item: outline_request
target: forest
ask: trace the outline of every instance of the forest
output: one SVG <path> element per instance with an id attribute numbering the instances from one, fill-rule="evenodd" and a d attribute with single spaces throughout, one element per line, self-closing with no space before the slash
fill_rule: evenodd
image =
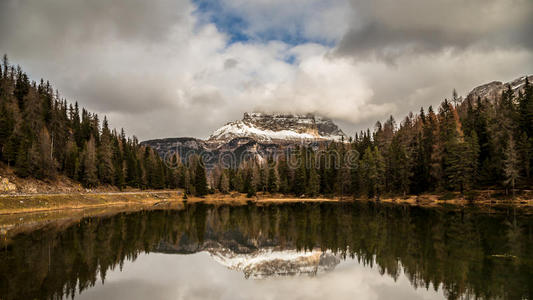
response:
<path id="1" fill-rule="evenodd" d="M 0 242 L 0 293 L 7 299 L 70 298 L 107 279 L 105 275 L 146 253 L 163 252 L 189 255 L 196 252 L 217 250 L 217 245 L 226 250 L 231 249 L 237 253 L 252 253 L 260 249 L 294 249 L 301 251 L 314 249 L 329 250 L 345 259 L 357 259 L 361 264 L 375 267 L 383 274 L 397 279 L 404 273 L 412 285 L 421 289 L 442 289 L 447 299 L 493 299 L 529 299 L 533 293 L 531 282 L 532 244 L 532 219 L 519 214 L 501 213 L 486 214 L 467 210 L 460 211 L 395 205 L 371 202 L 345 202 L 341 203 L 290 204 L 257 206 L 253 205 L 232 206 L 189 204 L 179 210 L 151 210 L 98 217 L 90 217 L 67 224 L 45 226 Z M 502 252 L 516 258 L 500 258 Z"/>
<path id="2" fill-rule="evenodd" d="M 235 169 L 215 169 L 212 185 L 222 192 L 237 190 L 252 196 L 259 191 L 310 196 L 325 195 L 346 195 L 356 197 L 378 198 L 382 195 L 418 195 L 422 193 L 442 193 L 457 192 L 475 199 L 476 190 L 488 189 L 505 191 L 505 195 L 514 196 L 516 190 L 529 189 L 533 186 L 531 170 L 533 158 L 533 88 L 527 77 L 524 88 L 515 92 L 509 85 L 497 99 L 461 98 L 454 90 L 451 100 L 445 99 L 435 111 L 431 105 L 426 112 L 422 107 L 418 114 L 411 113 L 398 125 L 392 116 L 383 123 L 377 122 L 373 132 L 368 129 L 357 134 L 347 142 L 330 143 L 317 146 L 298 146 L 293 151 L 281 153 L 264 163 L 252 160 Z"/>
<path id="3" fill-rule="evenodd" d="M 170 169 L 153 149 L 139 144 L 136 137 L 127 137 L 123 128 L 119 131 L 109 128 L 106 116 L 101 123 L 98 115 L 79 107 L 78 103 L 68 103 L 48 82 L 41 79 L 39 83 L 31 81 L 19 66 L 10 65 L 7 56 L 4 55 L 0 73 L 0 159 L 3 164 L 14 169 L 15 174 L 21 178 L 32 177 L 39 179 L 57 179 L 61 176 L 66 176 L 81 183 L 88 189 L 102 185 L 115 186 L 121 189 L 128 187 L 147 189 L 177 188 L 176 182 L 191 183 L 191 190 L 203 194 L 207 194 L 207 188 L 205 168 L 197 159 L 191 159 L 186 168 Z M 196 177 L 189 178 L 189 169 L 193 170 Z"/>
<path id="4" fill-rule="evenodd" d="M 184 188 L 186 193 L 200 196 L 215 192 L 228 193 L 235 190 L 253 197 L 259 192 L 288 194 L 302 196 L 334 195 L 375 198 L 385 195 L 405 195 L 454 192 L 471 195 L 475 190 L 500 189 L 511 195 L 520 190 L 530 189 L 533 184 L 531 168 L 533 161 L 533 87 L 526 77 L 525 86 L 516 93 L 509 85 L 497 99 L 462 98 L 454 91 L 451 100 L 445 99 L 436 110 L 431 107 L 416 114 L 410 113 L 398 125 L 392 116 L 383 123 L 377 121 L 374 130 L 361 131 L 347 141 L 293 146 L 291 151 L 275 154 L 265 160 L 252 158 L 233 168 L 224 168 L 221 164 L 208 171 L 199 155 L 195 155 L 184 160 L 175 155 L 164 161 L 154 149 L 140 144 L 136 137 L 127 137 L 123 130 L 110 129 L 105 116 L 101 123 L 99 116 L 64 100 L 48 81 L 32 82 L 19 66 L 10 65 L 5 55 L 0 70 L 0 161 L 20 177 L 34 177 L 38 179 L 53 179 L 59 176 L 67 176 L 89 188 L 104 185 L 145 189 Z"/>

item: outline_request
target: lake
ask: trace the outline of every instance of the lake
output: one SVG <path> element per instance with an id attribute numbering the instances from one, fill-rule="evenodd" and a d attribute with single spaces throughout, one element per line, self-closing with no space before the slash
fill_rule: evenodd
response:
<path id="1" fill-rule="evenodd" d="M 66 219 L 13 227 L 3 233 L 0 252 L 0 299 L 45 299 L 49 298 L 100 299 L 458 299 L 533 299 L 533 217 L 517 209 L 501 208 L 490 213 L 473 207 L 444 207 L 432 208 L 368 202 L 348 203 L 303 203 L 231 206 L 225 205 L 187 204 L 175 209 L 154 209 L 131 212 L 119 212 L 70 220 Z"/>

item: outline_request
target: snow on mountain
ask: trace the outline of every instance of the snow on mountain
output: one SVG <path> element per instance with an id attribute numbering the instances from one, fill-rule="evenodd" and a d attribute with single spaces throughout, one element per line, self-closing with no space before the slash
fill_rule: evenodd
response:
<path id="1" fill-rule="evenodd" d="M 252 138 L 261 142 L 268 142 L 280 140 L 287 140 L 291 141 L 298 140 L 338 140 L 347 139 L 345 134 L 331 120 L 310 114 L 304 115 L 282 114 L 245 113 L 243 119 L 229 123 L 214 131 L 208 140 L 211 141 L 228 141 L 235 138 L 242 137 Z"/>
<path id="2" fill-rule="evenodd" d="M 271 248 L 264 248 L 247 254 L 236 253 L 228 249 L 211 249 L 208 251 L 214 260 L 230 269 L 235 270 L 243 271 L 246 278 L 262 279 L 268 277 L 296 275 L 301 275 L 305 274 L 313 276 L 319 273 L 332 270 L 340 263 L 340 259 L 331 253 L 318 250 L 303 252 L 299 252 L 295 250 L 275 250 Z"/>
<path id="3" fill-rule="evenodd" d="M 479 86 L 475 88 L 468 94 L 467 99 L 476 100 L 479 96 L 479 98 L 484 99 L 493 100 L 501 96 L 502 93 L 509 85 L 517 97 L 519 91 L 524 91 L 526 77 L 522 76 L 512 81 L 505 83 L 499 81 L 495 81 L 485 84 Z M 530 83 L 533 82 L 533 74 L 527 77 Z"/>

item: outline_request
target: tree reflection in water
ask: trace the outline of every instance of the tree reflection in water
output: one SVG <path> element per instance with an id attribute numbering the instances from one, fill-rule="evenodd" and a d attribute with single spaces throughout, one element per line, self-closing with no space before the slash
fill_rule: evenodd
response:
<path id="1" fill-rule="evenodd" d="M 215 243 L 239 253 L 249 253 L 265 247 L 275 247 L 281 250 L 330 250 L 344 258 L 355 258 L 363 265 L 377 265 L 381 274 L 397 278 L 403 270 L 414 287 L 436 288 L 441 286 L 448 298 L 453 299 L 467 296 L 484 298 L 533 299 L 533 217 L 511 211 L 488 215 L 471 208 L 460 211 L 442 208 L 426 208 L 358 202 L 339 204 L 330 203 L 229 206 L 187 205 L 182 210 L 159 210 L 121 213 L 111 216 L 85 218 L 74 224 L 53 223 L 33 231 L 18 234 L 3 244 L 0 253 L 0 299 L 35 299 L 69 297 L 94 285 L 98 280 L 105 281 L 107 271 L 122 267 L 125 260 L 134 261 L 140 253 L 151 252 L 196 253 Z"/>

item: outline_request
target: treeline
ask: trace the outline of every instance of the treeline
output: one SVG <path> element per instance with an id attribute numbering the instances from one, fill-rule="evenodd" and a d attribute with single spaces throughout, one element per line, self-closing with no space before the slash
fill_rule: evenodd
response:
<path id="1" fill-rule="evenodd" d="M 106 274 L 123 266 L 128 261 L 134 261 L 140 253 L 169 252 L 187 254 L 212 248 L 215 244 L 242 254 L 259 252 L 263 249 L 294 250 L 301 251 L 315 249 L 330 250 L 344 258 L 356 258 L 361 264 L 375 267 L 382 273 L 397 280 L 404 273 L 415 288 L 440 289 L 448 299 L 532 299 L 531 273 L 533 237 L 530 233 L 533 229 L 533 220 L 526 215 L 503 212 L 484 214 L 466 209 L 461 211 L 385 205 L 363 202 L 344 203 L 290 204 L 256 206 L 252 205 L 234 206 L 189 204 L 180 210 L 155 210 L 88 218 L 67 224 L 43 226 L 34 231 L 22 233 L 0 241 L 0 292 L 3 299 L 51 299 L 75 297 L 100 281 L 105 282 Z M 505 253 L 509 258 L 500 258 Z"/>
<path id="2" fill-rule="evenodd" d="M 188 194 L 203 195 L 217 190 L 223 193 L 238 191 L 253 196 L 258 192 L 293 194 L 298 196 L 343 195 L 358 197 L 379 197 L 383 195 L 399 195 L 454 191 L 463 193 L 478 189 L 505 189 L 513 194 L 516 189 L 527 189 L 533 186 L 531 167 L 533 163 L 533 87 L 527 78 L 517 94 L 509 87 L 496 99 L 462 99 L 454 92 L 451 101 L 444 100 L 436 112 L 432 107 L 417 114 L 411 113 L 398 125 L 392 117 L 382 124 L 378 121 L 373 132 L 369 130 L 356 134 L 348 143 L 343 142 L 295 147 L 289 152 L 279 153 L 262 161 L 252 159 L 240 164 L 238 168 L 225 169 L 218 165 L 208 175 L 200 156 L 187 157 L 185 163 L 177 155 L 166 159 L 166 164 L 152 148 L 140 144 L 135 137 L 128 138 L 123 131 L 110 130 L 106 117 L 100 122 L 99 116 L 61 98 L 48 82 L 42 80 L 38 83 L 31 81 L 21 68 L 10 65 L 5 55 L 0 70 L 0 161 L 14 169 L 17 176 L 41 179 L 52 179 L 61 174 L 80 182 L 87 187 L 106 185 L 141 188 L 184 188 Z"/>
<path id="3" fill-rule="evenodd" d="M 444 100 L 436 111 L 430 106 L 426 113 L 422 107 L 419 114 L 410 113 L 398 126 L 392 116 L 384 123 L 377 122 L 374 131 L 361 132 L 347 143 L 340 142 L 327 145 L 297 147 L 290 153 L 285 152 L 265 162 L 251 160 L 234 169 L 215 169 L 211 185 L 222 192 L 236 190 L 252 196 L 259 191 L 310 196 L 323 195 L 351 195 L 355 197 L 379 197 L 383 195 L 402 195 L 435 192 L 445 193 L 451 191 L 473 194 L 475 189 L 504 189 L 511 194 L 517 189 L 530 189 L 533 185 L 531 170 L 533 162 L 533 87 L 526 77 L 525 86 L 516 93 L 509 85 L 497 99 L 468 98 L 464 100 L 454 91 L 452 101 Z"/>
<path id="4" fill-rule="evenodd" d="M 16 175 L 20 177 L 33 177 L 39 179 L 53 179 L 61 174 L 80 182 L 86 187 L 95 187 L 101 185 L 111 185 L 119 188 L 132 187 L 145 189 L 150 188 L 158 189 L 182 187 L 192 185 L 191 192 L 207 193 L 207 188 L 204 166 L 197 160 L 191 160 L 189 164 L 178 169 L 169 168 L 151 147 L 140 145 L 136 137 L 127 137 L 123 129 L 119 132 L 109 128 L 106 116 L 101 123 L 98 115 L 81 108 L 81 113 L 77 102 L 73 105 L 60 97 L 59 93 L 53 89 L 50 83 L 42 80 L 38 83 L 31 81 L 19 66 L 10 65 L 5 55 L 0 70 L 0 160 L 7 165 L 14 168 Z"/>

